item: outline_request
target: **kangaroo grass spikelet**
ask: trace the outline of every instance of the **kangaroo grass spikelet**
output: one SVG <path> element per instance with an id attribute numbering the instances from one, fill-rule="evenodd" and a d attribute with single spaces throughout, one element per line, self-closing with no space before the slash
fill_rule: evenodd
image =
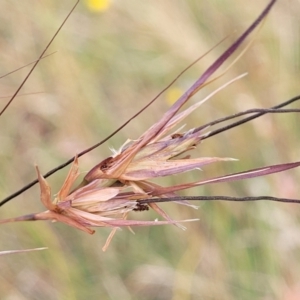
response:
<path id="1" fill-rule="evenodd" d="M 166 187 L 153 183 L 152 179 L 175 175 L 201 168 L 207 164 L 233 161 L 237 159 L 225 157 L 201 157 L 193 158 L 187 153 L 193 150 L 205 139 L 223 131 L 246 122 L 267 113 L 300 112 L 296 109 L 282 110 L 281 108 L 291 102 L 300 99 L 296 97 L 288 102 L 269 109 L 257 109 L 244 112 L 208 123 L 197 128 L 193 128 L 183 131 L 176 128 L 179 124 L 206 101 L 226 87 L 247 74 L 240 75 L 219 88 L 202 100 L 180 112 L 179 111 L 188 100 L 207 84 L 220 76 L 210 79 L 220 67 L 241 45 L 249 35 L 265 18 L 276 1 L 272 0 L 254 22 L 198 79 L 170 108 L 162 117 L 136 140 L 127 140 L 118 150 L 114 150 L 111 156 L 103 160 L 90 170 L 79 185 L 72 190 L 75 181 L 80 175 L 77 156 L 67 162 L 64 166 L 73 161 L 66 179 L 57 195 L 52 197 L 51 189 L 45 178 L 36 166 L 37 175 L 41 193 L 40 198 L 46 210 L 42 212 L 9 219 L 1 220 L 0 224 L 21 221 L 46 220 L 61 222 L 90 234 L 95 232 L 94 227 L 111 227 L 112 231 L 102 250 L 106 250 L 117 229 L 121 227 L 144 226 L 171 224 L 183 229 L 182 222 L 196 221 L 195 219 L 173 220 L 157 203 L 162 202 L 174 202 L 196 208 L 187 201 L 190 200 L 256 201 L 261 199 L 276 201 L 298 203 L 296 199 L 277 198 L 268 196 L 236 198 L 224 196 L 208 197 L 204 196 L 186 197 L 179 196 L 177 192 L 189 188 L 206 184 L 219 183 L 258 177 L 280 172 L 300 166 L 300 162 L 295 162 L 262 167 L 208 179 L 203 179 L 203 175 L 199 171 L 199 180 Z M 148 210 L 150 207 L 165 220 L 139 221 L 130 218 L 134 212 Z M 207 131 L 212 126 L 245 114 L 254 114 L 244 119 L 217 130 Z M 153 102 L 155 98 L 151 102 L 120 128 L 124 126 Z M 100 144 L 98 144 L 78 154 L 83 155 Z M 24 81 L 8 104 L 13 100 L 25 82 Z M 1 205 L 13 198 L 15 194 L 2 201 Z M 35 63 L 34 67 L 44 55 L 46 48 Z M 60 166 L 47 176 L 55 172 Z"/>

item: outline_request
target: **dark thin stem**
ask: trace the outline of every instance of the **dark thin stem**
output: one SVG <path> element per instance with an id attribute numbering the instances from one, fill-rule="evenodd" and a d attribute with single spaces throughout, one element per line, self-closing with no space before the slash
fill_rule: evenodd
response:
<path id="1" fill-rule="evenodd" d="M 247 197 L 241 197 L 221 196 L 178 196 L 180 197 L 160 198 L 152 198 L 140 200 L 137 202 L 140 204 L 161 203 L 166 202 L 170 202 L 187 200 L 192 201 L 226 201 L 241 202 L 258 201 L 265 200 L 279 202 L 300 204 L 300 200 L 298 199 L 282 198 L 267 196 Z"/>
<path id="2" fill-rule="evenodd" d="M 212 131 L 204 137 L 202 139 L 206 139 L 220 133 L 241 125 L 257 118 L 268 113 L 272 113 L 281 112 L 277 109 L 279 109 L 292 103 L 296 101 L 300 100 L 300 95 L 297 95 L 289 100 L 280 104 L 270 108 L 271 109 L 263 109 L 259 112 L 253 115 L 223 127 Z M 213 121 L 195 129 L 194 132 L 200 131 L 201 130 L 209 126 L 215 125 L 215 124 L 229 120 L 251 112 L 251 110 L 247 110 L 247 111 L 236 114 L 223 118 Z M 297 108 L 296 110 L 292 112 L 298 112 Z M 291 112 L 293 111 L 289 110 L 285 112 Z M 280 111 L 284 113 L 284 110 Z"/>
<path id="3" fill-rule="evenodd" d="M 26 82 L 44 55 L 60 31 L 63 26 L 78 4 L 80 0 L 78 0 L 73 7 L 67 16 L 58 29 L 49 42 L 39 57 L 37 61 L 36 61 L 31 69 L 25 78 L 16 91 L 12 97 L 7 103 L 0 113 L 0 117 L 3 114 L 15 98 Z"/>

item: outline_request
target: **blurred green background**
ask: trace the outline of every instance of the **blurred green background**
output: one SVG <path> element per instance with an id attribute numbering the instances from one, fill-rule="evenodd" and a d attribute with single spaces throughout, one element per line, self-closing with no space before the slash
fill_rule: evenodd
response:
<path id="1" fill-rule="evenodd" d="M 110 154 L 110 147 L 118 148 L 127 138 L 137 138 L 167 110 L 175 95 L 186 90 L 210 64 L 261 12 L 268 1 L 215 0 L 205 1 L 200 0 L 104 1 L 81 1 L 47 53 L 58 52 L 41 62 L 20 93 L 32 94 L 17 98 L 1 118 L 0 146 L 0 198 L 2 199 L 35 178 L 34 164 L 38 164 L 43 173 L 104 138 L 136 112 L 168 84 L 181 70 L 227 35 L 229 39 L 187 72 L 175 85 L 144 113 L 104 145 L 80 159 L 82 174 Z M 186 232 L 172 226 L 135 228 L 135 235 L 124 229 L 116 234 L 107 252 L 103 253 L 101 249 L 110 231 L 100 227 L 92 237 L 62 224 L 46 222 L 19 223 L 2 225 L 0 229 L 0 250 L 20 249 L 47 246 L 49 250 L 1 257 L 0 298 L 7 300 L 40 299 L 235 299 L 275 299 L 292 300 L 300 298 L 300 208 L 296 205 L 267 202 L 249 203 L 202 202 L 196 210 L 172 204 L 164 204 L 165 209 L 174 219 L 201 218 L 198 222 L 188 223 Z M 215 119 L 254 107 L 270 107 L 299 94 L 300 47 L 299 0 L 288 0 L 277 3 L 249 50 L 224 77 L 198 93 L 190 102 L 198 101 L 221 84 L 242 73 L 249 72 L 248 76 L 227 88 L 201 107 L 188 120 L 188 128 L 198 126 Z M 175 177 L 162 184 L 167 185 L 269 165 L 299 160 L 300 131 L 299 115 L 267 115 L 253 122 L 206 140 L 194 152 L 193 156 L 217 156 L 238 158 L 239 162 L 229 162 L 206 166 L 203 170 Z M 44 48 L 73 5 L 74 1 L 44 0 L 1 0 L 0 7 L 1 76 L 36 59 Z M 261 178 L 227 184 L 210 185 L 181 193 L 187 195 L 274 196 L 300 198 L 300 169 Z M 44 210 L 39 200 L 39 188 L 35 186 L 0 209 L 1 219 Z M 28 67 L 0 80 L 0 96 L 12 95 L 30 69 Z M 68 170 L 67 168 L 48 178 L 54 194 L 59 190 Z M 129 216 L 151 221 L 157 216 L 151 211 Z M 8 98 L 0 98 L 2 108 Z"/>

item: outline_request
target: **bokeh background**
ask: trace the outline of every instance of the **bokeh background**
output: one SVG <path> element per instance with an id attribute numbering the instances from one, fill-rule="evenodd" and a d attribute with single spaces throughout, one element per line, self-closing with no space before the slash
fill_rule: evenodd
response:
<path id="1" fill-rule="evenodd" d="M 31 94 L 18 97 L 1 118 L 0 145 L 0 198 L 2 199 L 36 178 L 34 164 L 38 164 L 44 173 L 105 137 L 129 118 L 158 93 L 189 64 L 228 34 L 228 39 L 184 75 L 145 112 L 104 145 L 80 159 L 80 167 L 83 174 L 110 154 L 110 147 L 118 148 L 127 138 L 136 138 L 158 119 L 177 97 L 191 85 L 209 65 L 261 12 L 268 1 L 214 0 L 178 0 L 126 1 L 82 0 L 48 51 L 57 53 L 41 61 L 21 92 Z M 268 202 L 250 203 L 202 202 L 197 210 L 172 204 L 163 204 L 166 211 L 176 219 L 199 218 L 199 222 L 187 223 L 185 232 L 174 226 L 135 228 L 135 236 L 125 228 L 117 233 L 107 252 L 103 253 L 101 249 L 110 231 L 100 228 L 91 236 L 64 225 L 47 222 L 18 223 L 2 225 L 0 229 L 0 250 L 21 249 L 47 246 L 49 250 L 1 257 L 0 298 L 7 300 L 40 299 L 206 299 L 275 299 L 292 300 L 300 298 L 300 206 Z M 252 46 L 225 76 L 198 93 L 190 102 L 198 101 L 221 84 L 242 73 L 249 72 L 247 77 L 232 85 L 205 104 L 187 120 L 187 126 L 195 127 L 221 117 L 254 107 L 264 108 L 278 104 L 300 93 L 299 77 L 300 67 L 300 29 L 299 24 L 300 4 L 298 0 L 278 1 Z M 299 114 L 284 115 L 268 115 L 252 122 L 206 140 L 194 152 L 193 156 L 217 156 L 239 158 L 238 162 L 219 163 L 169 180 L 161 184 L 168 185 L 269 165 L 300 160 Z M 70 10 L 75 1 L 43 0 L 1 0 L 0 7 L 1 76 L 36 59 Z M 206 186 L 187 191 L 182 195 L 274 196 L 300 198 L 300 169 L 246 181 Z M 39 197 L 39 188 L 35 186 L 0 208 L 1 219 L 43 210 Z M 29 70 L 28 67 L 0 79 L 0 97 L 13 94 Z M 59 190 L 68 170 L 67 168 L 48 178 L 54 194 Z M 131 218 L 153 219 L 157 216 L 150 211 L 132 215 Z M 9 98 L 0 98 L 1 108 Z"/>

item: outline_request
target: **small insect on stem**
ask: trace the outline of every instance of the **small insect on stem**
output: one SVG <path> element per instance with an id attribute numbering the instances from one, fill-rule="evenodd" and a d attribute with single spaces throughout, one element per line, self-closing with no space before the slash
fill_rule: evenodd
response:
<path id="1" fill-rule="evenodd" d="M 149 206 L 146 204 L 145 204 L 138 202 L 136 206 L 137 207 L 132 210 L 135 211 L 147 211 L 149 210 Z"/>

